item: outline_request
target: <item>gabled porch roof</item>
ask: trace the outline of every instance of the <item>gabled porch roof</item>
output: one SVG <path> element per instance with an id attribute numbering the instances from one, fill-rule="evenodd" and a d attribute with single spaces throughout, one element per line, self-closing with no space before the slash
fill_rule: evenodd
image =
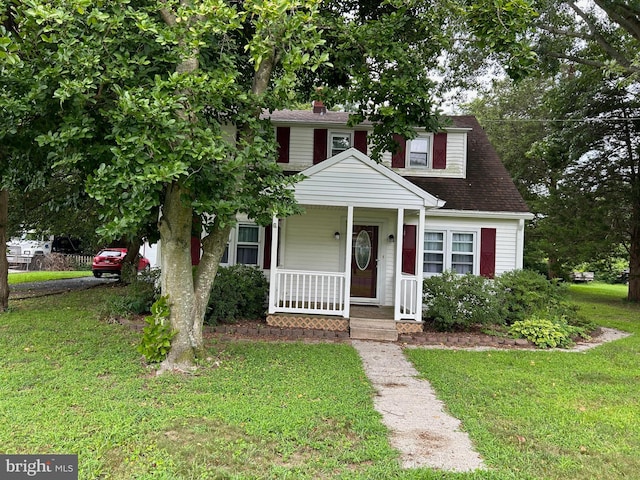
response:
<path id="1" fill-rule="evenodd" d="M 430 209 L 443 207 L 445 202 L 418 187 L 386 167 L 375 162 L 354 147 L 301 172 L 306 177 L 295 185 L 295 197 L 300 205 L 323 205 L 380 208 L 423 208 Z"/>

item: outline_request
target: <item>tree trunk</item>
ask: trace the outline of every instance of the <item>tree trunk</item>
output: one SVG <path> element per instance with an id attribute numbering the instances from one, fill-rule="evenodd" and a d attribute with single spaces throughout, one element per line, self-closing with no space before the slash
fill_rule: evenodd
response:
<path id="1" fill-rule="evenodd" d="M 192 371 L 195 367 L 195 359 L 205 354 L 202 334 L 204 319 L 211 289 L 231 230 L 232 219 L 223 219 L 216 217 L 209 233 L 202 241 L 203 255 L 194 276 L 191 264 L 191 241 L 193 214 L 193 208 L 185 201 L 189 192 L 178 182 L 174 182 L 168 187 L 159 224 L 161 247 L 161 272 L 162 294 L 168 296 L 171 325 L 177 333 L 172 342 L 169 354 L 161 367 L 160 371 L 173 370 Z M 259 96 L 266 92 L 274 65 L 274 51 L 270 56 L 262 61 L 254 75 L 252 93 Z M 186 46 L 186 39 L 180 39 L 180 46 L 186 49 L 184 56 L 176 68 L 176 72 L 181 73 L 196 72 L 199 68 L 198 56 L 199 52 L 198 47 Z M 164 7 L 160 12 L 165 23 L 170 26 L 175 26 L 179 19 L 174 11 Z M 187 108 L 176 113 L 183 119 L 195 121 L 193 113 Z M 239 135 L 246 140 L 250 139 L 250 133 L 239 127 Z M 190 5 L 190 0 L 180 0 L 181 5 Z M 258 117 L 262 108 L 256 108 L 254 114 Z M 199 21 L 195 16 L 188 21 Z"/>
<path id="2" fill-rule="evenodd" d="M 127 241 L 127 253 L 122 263 L 121 277 L 121 281 L 127 285 L 137 278 L 139 258 L 139 252 L 142 242 L 139 237 L 135 237 L 134 239 Z"/>
<path id="3" fill-rule="evenodd" d="M 7 250 L 7 235 L 6 235 L 8 223 L 8 206 L 9 196 L 7 188 L 0 190 L 0 312 L 5 312 L 8 308 L 9 291 L 8 278 L 8 263 L 6 254 Z"/>
<path id="4" fill-rule="evenodd" d="M 194 318 L 194 334 L 196 339 L 201 342 L 196 347 L 198 351 L 203 351 L 202 336 L 202 329 L 212 287 L 219 267 L 220 261 L 223 255 L 228 241 L 231 228 L 231 222 L 225 222 L 226 227 L 221 227 L 219 217 L 216 217 L 211 232 L 202 240 L 203 254 L 195 276 L 195 284 L 196 310 Z"/>
<path id="5" fill-rule="evenodd" d="M 203 256 L 194 276 L 191 261 L 191 229 L 194 209 L 184 200 L 188 192 L 177 182 L 170 185 L 167 191 L 159 224 L 160 233 L 162 294 L 167 296 L 170 309 L 170 320 L 172 328 L 178 334 L 172 339 L 171 349 L 168 356 L 162 365 L 160 371 L 192 371 L 195 367 L 195 359 L 204 356 L 203 325 L 210 292 L 231 231 L 230 222 L 226 222 L 224 227 L 220 226 L 221 222 L 216 218 L 211 233 L 203 239 Z"/>
<path id="6" fill-rule="evenodd" d="M 190 249 L 191 245 L 192 208 L 183 197 L 187 196 L 187 192 L 179 182 L 174 182 L 168 186 L 159 223 L 161 256 L 161 275 L 162 295 L 168 297 L 168 304 L 170 308 L 170 320 L 172 329 L 178 333 L 172 340 L 170 352 L 163 364 L 161 370 L 181 370 L 188 371 L 194 368 L 196 355 L 196 346 L 201 344 L 201 340 L 195 338 L 193 327 L 195 311 L 195 298 Z"/>

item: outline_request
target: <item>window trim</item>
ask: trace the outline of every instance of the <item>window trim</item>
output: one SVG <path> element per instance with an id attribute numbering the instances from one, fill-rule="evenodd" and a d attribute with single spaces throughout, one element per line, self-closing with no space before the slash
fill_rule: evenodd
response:
<path id="1" fill-rule="evenodd" d="M 327 144 L 328 156 L 330 158 L 343 152 L 354 146 L 354 132 L 345 130 L 332 130 L 328 132 L 328 140 Z M 334 154 L 333 144 L 333 140 L 334 136 L 339 137 L 348 137 L 349 147 Z"/>
<path id="2" fill-rule="evenodd" d="M 430 276 L 437 275 L 445 271 L 446 259 L 446 232 L 444 231 L 426 230 L 424 238 L 423 255 L 423 271 L 426 276 Z M 431 272 L 426 268 L 427 262 L 425 258 L 426 254 L 433 254 L 442 255 L 442 272 Z M 442 250 L 427 250 L 426 245 L 428 241 L 427 236 L 429 233 L 442 235 Z M 439 263 L 433 262 L 428 262 L 435 265 L 439 265 Z"/>
<path id="3" fill-rule="evenodd" d="M 428 272 L 425 267 L 425 255 L 428 253 L 443 253 L 443 272 L 448 271 L 453 271 L 453 254 L 472 255 L 472 269 L 470 273 L 474 275 L 479 275 L 480 261 L 480 248 L 479 244 L 480 238 L 480 229 L 456 228 L 429 228 L 425 230 L 424 244 L 427 240 L 427 233 L 443 233 L 443 252 L 438 252 L 431 250 L 427 250 L 423 243 L 423 255 L 422 259 L 423 265 L 423 277 L 430 277 L 440 275 L 440 273 Z M 453 240 L 454 234 L 469 234 L 473 236 L 472 245 L 473 249 L 472 252 L 453 252 Z"/>
<path id="4" fill-rule="evenodd" d="M 413 139 L 407 141 L 405 152 L 405 162 L 406 168 L 420 170 L 429 170 L 433 169 L 433 152 L 434 136 L 432 133 L 424 134 L 420 134 Z M 419 139 L 428 141 L 426 165 L 415 165 L 411 163 L 411 152 L 412 144 L 415 140 L 419 140 Z"/>
<path id="5" fill-rule="evenodd" d="M 451 231 L 451 240 L 449 244 L 451 248 L 449 257 L 450 263 L 450 270 L 454 271 L 454 263 L 458 265 L 468 265 L 468 262 L 453 262 L 453 256 L 456 255 L 471 256 L 471 272 L 462 273 L 462 275 L 469 273 L 475 274 L 476 269 L 476 265 L 478 262 L 477 248 L 476 243 L 476 239 L 477 235 L 473 232 L 467 232 Z M 471 245 L 472 249 L 470 253 L 465 251 L 462 252 L 453 250 L 454 238 L 455 235 L 471 235 Z M 457 242 L 460 243 L 469 244 L 469 242 Z"/>
<path id="6" fill-rule="evenodd" d="M 220 261 L 220 266 L 232 266 L 238 264 L 238 247 L 248 245 L 257 245 L 257 259 L 255 264 L 246 264 L 252 266 L 256 266 L 262 268 L 263 263 L 264 233 L 264 228 L 255 223 L 245 221 L 237 223 L 235 227 L 233 227 L 230 233 L 226 248 L 228 253 L 227 256 L 227 263 Z M 240 227 L 253 227 L 258 229 L 258 237 L 256 242 L 240 242 L 239 236 Z"/>

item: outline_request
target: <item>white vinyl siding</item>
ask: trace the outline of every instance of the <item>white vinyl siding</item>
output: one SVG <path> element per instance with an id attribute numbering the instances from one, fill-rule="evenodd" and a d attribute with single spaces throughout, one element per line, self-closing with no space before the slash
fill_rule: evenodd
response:
<path id="1" fill-rule="evenodd" d="M 296 127 L 292 126 L 290 132 L 290 139 L 289 162 L 286 166 L 286 169 L 299 170 L 305 169 L 313 165 L 313 128 L 309 127 Z"/>
<path id="2" fill-rule="evenodd" d="M 343 207 L 319 207 L 307 206 L 305 215 L 288 217 L 284 222 L 281 231 L 281 256 L 279 267 L 294 270 L 336 272 L 344 272 L 345 247 L 346 241 L 345 236 L 347 209 Z M 389 210 L 357 209 L 355 215 L 354 224 L 367 225 L 377 224 L 379 233 L 377 258 L 378 274 L 378 298 L 382 305 L 393 305 L 394 257 L 396 243 L 388 240 L 389 235 L 395 233 L 395 211 Z M 335 239 L 334 232 L 340 232 L 340 240 Z"/>
<path id="3" fill-rule="evenodd" d="M 283 223 L 284 227 L 281 232 L 284 247 L 281 252 L 280 266 L 287 269 L 313 271 L 339 272 L 340 245 L 344 240 L 344 228 L 341 224 L 342 209 L 322 209 L 308 208 L 305 214 L 286 218 Z M 335 232 L 342 232 L 340 240 L 336 240 L 334 236 Z"/>
<path id="4" fill-rule="evenodd" d="M 318 172 L 295 185 L 297 202 L 301 204 L 322 205 L 343 205 L 347 201 L 358 207 L 368 207 L 387 208 L 391 206 L 402 205 L 406 208 L 423 206 L 423 200 L 399 184 L 393 182 L 373 169 L 354 158 L 349 158 L 324 171 Z M 339 190 L 340 196 L 335 196 Z"/>
<path id="5" fill-rule="evenodd" d="M 467 132 L 447 132 L 447 169 L 438 170 L 422 167 L 395 169 L 402 175 L 428 176 L 435 177 L 464 178 L 466 174 L 466 168 Z M 289 163 L 283 164 L 283 168 L 294 171 L 301 171 L 313 165 L 313 138 L 314 126 L 290 126 Z M 382 155 L 382 164 L 391 167 L 391 155 L 388 151 Z M 332 130 L 330 126 L 324 127 L 315 126 L 315 128 L 327 128 L 329 135 L 333 132 L 342 133 L 338 130 Z M 329 137 L 327 144 L 328 156 L 331 156 L 331 142 Z M 353 145 L 353 131 L 349 131 L 351 138 L 351 145 Z M 431 139 L 429 147 L 430 152 L 433 144 Z M 410 166 L 409 158 L 405 165 Z"/>

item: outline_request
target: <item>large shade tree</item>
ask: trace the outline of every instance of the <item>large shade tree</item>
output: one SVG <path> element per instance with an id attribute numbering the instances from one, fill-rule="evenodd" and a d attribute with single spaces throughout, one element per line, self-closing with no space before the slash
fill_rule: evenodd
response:
<path id="1" fill-rule="evenodd" d="M 637 98 L 624 84 L 603 76 L 602 71 L 588 66 L 569 68 L 551 78 L 530 78 L 521 83 L 501 82 L 493 90 L 472 103 L 469 109 L 477 115 L 506 161 L 507 166 L 537 217 L 528 233 L 528 253 L 538 251 L 548 259 L 549 276 L 557 276 L 563 269 L 584 262 L 606 261 L 619 254 L 621 246 L 625 247 L 632 270 L 638 261 L 633 253 L 640 240 L 637 235 L 637 210 L 640 205 L 638 132 L 640 111 Z M 633 299 L 635 282 L 630 282 L 629 298 Z"/>
<path id="2" fill-rule="evenodd" d="M 113 238 L 135 232 L 159 211 L 163 294 L 168 296 L 171 324 L 176 332 L 164 369 L 190 369 L 203 350 L 202 323 L 209 292 L 236 215 L 242 211 L 262 224 L 297 210 L 290 186 L 297 179 L 284 176 L 273 161 L 275 150 L 273 128 L 260 114 L 317 96 L 332 104 L 348 104 L 356 108 L 354 123 L 366 116 L 377 122 L 374 134 L 376 152 L 393 147 L 393 133 L 411 134 L 410 126 L 419 125 L 434 131 L 439 125 L 438 109 L 433 103 L 434 82 L 427 77 L 428 70 L 438 67 L 442 52 L 451 48 L 465 10 L 454 2 L 395 1 L 321 2 L 315 0 L 177 1 L 126 0 L 115 2 L 29 0 L 25 2 L 1 2 L 3 12 L 16 28 L 4 30 L 0 43 L 4 74 L 12 80 L 28 75 L 46 107 L 55 107 L 49 130 L 27 128 L 22 132 L 43 150 L 53 168 L 74 168 L 86 173 L 88 192 L 100 203 L 104 222 L 102 233 Z M 471 25 L 480 37 L 491 35 L 499 39 L 501 51 L 521 51 L 521 40 L 507 27 L 488 14 L 486 22 L 497 25 L 493 30 L 478 24 Z M 204 229 L 202 260 L 194 273 L 191 266 L 190 241 L 195 222 Z M 525 2 L 512 2 L 511 16 L 525 18 L 530 12 Z M 477 2 L 484 5 L 489 12 L 494 2 Z"/>
<path id="3" fill-rule="evenodd" d="M 628 300 L 640 302 L 640 198 L 637 193 L 638 168 L 636 164 L 639 152 L 635 141 L 638 76 L 640 69 L 640 7 L 637 3 L 618 0 L 595 0 L 591 2 L 578 2 L 574 0 L 550 0 L 537 3 L 540 13 L 539 20 L 535 23 L 537 48 L 545 72 L 555 72 L 572 64 L 575 68 L 576 77 L 583 78 L 582 94 L 592 95 L 593 103 L 586 95 L 586 105 L 577 105 L 574 111 L 576 115 L 595 116 L 600 119 L 581 131 L 586 135 L 583 145 L 594 150 L 590 154 L 619 170 L 615 172 L 600 162 L 593 162 L 580 171 L 602 176 L 602 184 L 611 185 L 606 197 L 616 201 L 623 193 L 624 199 L 619 203 L 620 215 L 627 216 L 624 223 L 625 241 L 629 251 L 630 269 Z M 602 205 L 604 190 L 594 188 L 592 176 L 583 176 L 582 192 L 592 191 L 594 205 Z M 620 225 L 620 219 L 608 220 L 602 216 L 607 221 Z M 592 169 L 591 165 L 600 165 L 598 173 Z M 575 171 L 574 179 L 580 178 L 579 171 Z M 565 99 L 569 111 L 573 106 Z M 619 189 L 612 186 L 617 180 Z M 598 215 L 603 212 L 599 207 Z"/>

